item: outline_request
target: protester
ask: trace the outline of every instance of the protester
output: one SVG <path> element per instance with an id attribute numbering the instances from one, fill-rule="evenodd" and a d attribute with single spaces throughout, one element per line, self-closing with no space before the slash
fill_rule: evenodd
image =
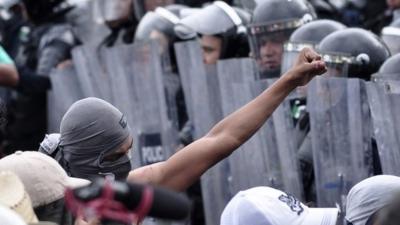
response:
<path id="1" fill-rule="evenodd" d="M 221 225 L 243 225 L 247 224 L 256 225 L 322 225 L 336 225 L 339 211 L 337 208 L 310 208 L 299 201 L 296 197 L 278 190 L 268 187 L 255 187 L 238 193 L 227 205 L 221 216 Z"/>
<path id="2" fill-rule="evenodd" d="M 18 214 L 25 222 L 31 225 L 56 225 L 52 223 L 47 223 L 39 222 L 33 210 L 30 198 L 28 194 L 25 190 L 24 186 L 18 176 L 11 172 L 5 171 L 0 171 L 0 206 L 4 206 L 12 210 Z M 15 223 L 17 223 L 19 219 L 15 219 Z M 1 221 L 3 225 L 4 221 Z"/>
<path id="3" fill-rule="evenodd" d="M 5 225 L 26 225 L 26 223 L 18 214 L 11 210 L 1 205 L 0 206 L 0 221 L 2 221 L 2 224 Z"/>
<path id="4" fill-rule="evenodd" d="M 82 179 L 68 177 L 66 173 L 54 159 L 41 153 L 26 151 L 27 152 L 18 151 L 18 152 L 0 159 L 0 171 L 12 171 L 20 178 L 24 185 L 27 192 L 32 200 L 32 205 L 39 220 L 56 222 L 60 222 L 63 215 L 64 199 L 64 192 L 67 187 L 74 188 L 84 186 L 89 184 L 89 181 Z M 68 224 L 72 224 L 71 220 Z"/>
<path id="5" fill-rule="evenodd" d="M 379 176 L 375 176 L 364 180 L 355 185 L 349 192 L 347 197 L 346 216 L 346 220 L 353 225 L 359 225 L 376 224 L 374 222 L 376 218 L 377 213 L 382 209 L 392 204 L 400 192 L 400 177 L 387 175 L 381 175 Z"/>

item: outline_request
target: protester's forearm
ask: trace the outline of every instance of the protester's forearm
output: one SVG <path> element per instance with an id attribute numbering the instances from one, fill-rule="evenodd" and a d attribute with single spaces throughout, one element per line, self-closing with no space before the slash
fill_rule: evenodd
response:
<path id="1" fill-rule="evenodd" d="M 229 138 L 232 146 L 228 148 L 226 154 L 230 154 L 231 149 L 235 149 L 248 140 L 265 122 L 279 105 L 296 86 L 290 79 L 290 76 L 283 76 L 260 95 L 249 103 L 227 117 L 216 125 L 207 135 L 212 137 L 222 135 L 226 138 Z"/>

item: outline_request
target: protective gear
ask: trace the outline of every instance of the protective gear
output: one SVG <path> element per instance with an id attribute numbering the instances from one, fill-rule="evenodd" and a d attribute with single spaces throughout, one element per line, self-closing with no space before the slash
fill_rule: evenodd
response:
<path id="1" fill-rule="evenodd" d="M 400 53 L 393 56 L 386 60 L 384 64 L 381 67 L 378 73 L 372 75 L 372 80 L 375 82 L 390 80 L 400 80 L 400 66 L 399 68 L 400 62 Z"/>
<path id="2" fill-rule="evenodd" d="M 335 21 L 331 20 L 316 20 L 302 26 L 295 30 L 289 39 L 289 42 L 284 44 L 284 51 L 282 64 L 281 73 L 285 73 L 291 68 L 295 61 L 298 56 L 299 52 L 305 47 L 315 48 L 324 37 L 338 30 L 344 29 L 345 25 Z"/>
<path id="3" fill-rule="evenodd" d="M 289 40 L 291 42 L 310 43 L 314 45 L 318 44 L 322 39 L 331 33 L 335 32 L 335 31 L 343 29 L 347 27 L 341 23 L 331 20 L 315 20 L 298 28 L 298 29 L 294 31 Z"/>
<path id="4" fill-rule="evenodd" d="M 381 37 L 384 42 L 388 47 L 392 55 L 394 55 L 398 53 L 400 53 L 400 44 L 399 46 L 400 40 L 400 19 L 399 19 L 388 26 L 383 28 L 381 33 Z"/>
<path id="5" fill-rule="evenodd" d="M 400 108 L 400 97 L 399 93 L 400 87 L 400 82 L 391 80 L 389 81 L 383 81 L 376 83 L 369 83 L 367 87 L 369 107 L 370 109 L 373 126 L 374 135 L 379 153 L 379 157 L 382 167 L 383 174 L 389 174 L 399 176 L 400 174 L 398 169 L 400 165 L 400 154 L 398 150 L 400 148 L 399 135 L 400 130 L 398 125 L 400 120 L 399 116 Z"/>
<path id="6" fill-rule="evenodd" d="M 175 25 L 179 22 L 180 18 L 180 11 L 188 7 L 181 5 L 171 5 L 164 8 L 163 7 L 159 7 L 154 11 L 146 13 L 138 25 L 134 38 L 135 42 L 140 41 L 153 40 L 157 40 L 160 45 L 160 53 L 163 57 L 163 70 L 169 70 L 175 72 L 176 68 L 175 55 L 173 49 L 173 43 L 179 39 L 175 34 L 173 29 Z M 169 65 L 173 67 L 169 69 L 164 66 Z"/>
<path id="7" fill-rule="evenodd" d="M 318 49 L 319 53 L 323 56 L 323 60 L 327 63 L 328 71 L 325 75 L 329 76 L 350 77 L 360 78 L 365 80 L 369 80 L 371 75 L 377 71 L 382 64 L 390 55 L 390 53 L 385 44 L 377 36 L 370 32 L 359 28 L 349 28 L 343 30 L 337 31 L 325 37 L 320 43 Z"/>
<path id="8" fill-rule="evenodd" d="M 158 7 L 153 11 L 146 13 L 142 19 L 141 19 L 136 31 L 135 36 L 135 41 L 140 41 L 152 39 L 157 35 L 152 32 L 157 31 L 163 34 L 166 39 L 167 43 L 173 43 L 177 38 L 174 31 L 174 26 L 179 22 L 180 18 L 180 11 L 188 7 L 181 5 L 171 5 L 164 7 Z"/>
<path id="9" fill-rule="evenodd" d="M 41 57 L 38 59 L 38 63 L 36 71 L 39 75 L 49 76 L 52 69 L 57 67 L 57 65 L 66 59 L 71 58 L 70 53 L 72 49 L 77 43 L 74 35 L 71 26 L 66 24 L 61 24 L 59 25 L 51 26 L 47 32 L 43 35 L 40 41 L 38 48 L 38 53 Z"/>
<path id="10" fill-rule="evenodd" d="M 371 137 L 372 133 L 370 115 L 367 105 L 367 99 L 365 82 L 359 79 L 329 78 L 319 77 L 309 84 L 307 102 L 307 107 L 310 116 L 312 149 L 313 149 L 314 163 L 318 205 L 320 207 L 332 207 L 338 204 L 342 210 L 345 210 L 345 198 L 348 192 L 353 185 L 373 174 L 372 159 L 372 150 Z"/>
<path id="11" fill-rule="evenodd" d="M 280 74 L 281 62 L 283 51 L 283 45 L 289 38 L 289 37 L 294 30 L 304 24 L 311 21 L 316 18 L 315 12 L 310 4 L 302 0 L 267 0 L 260 3 L 255 9 L 251 23 L 248 27 L 248 32 L 250 45 L 253 57 L 256 59 L 262 77 L 267 78 L 278 77 Z"/>
<path id="12" fill-rule="evenodd" d="M 80 178 L 92 179 L 104 175 L 113 175 L 117 180 L 125 179 L 131 169 L 129 157 L 125 154 L 121 155 L 117 160 L 107 160 L 106 156 L 117 150 L 130 135 L 130 130 L 125 117 L 120 111 L 110 104 L 102 100 L 95 98 L 87 98 L 74 103 L 63 117 L 60 127 L 60 144 L 62 159 L 61 164 L 72 176 Z"/>
<path id="13" fill-rule="evenodd" d="M 52 70 L 50 77 L 52 88 L 48 93 L 47 97 L 48 107 L 47 122 L 48 120 L 47 132 L 55 132 L 59 133 L 60 129 L 60 124 L 65 113 L 73 103 L 85 97 L 82 90 L 81 84 L 74 66 L 69 66 L 61 69 L 56 69 Z M 49 152 L 49 155 L 55 156 L 57 154 Z"/>
<path id="14" fill-rule="evenodd" d="M 215 36 L 222 39 L 222 44 L 221 53 L 219 58 L 222 59 L 237 57 L 248 57 L 249 49 L 245 26 L 250 22 L 250 14 L 239 8 L 229 6 L 227 3 L 220 1 L 215 1 L 214 3 L 205 7 L 189 16 L 184 18 L 176 25 L 174 29 L 178 37 L 182 39 L 191 39 L 197 37 L 197 35 L 206 35 Z"/>

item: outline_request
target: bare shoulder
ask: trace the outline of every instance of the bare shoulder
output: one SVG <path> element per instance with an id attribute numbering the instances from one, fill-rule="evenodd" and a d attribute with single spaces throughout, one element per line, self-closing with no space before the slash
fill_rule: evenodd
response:
<path id="1" fill-rule="evenodd" d="M 164 164 L 164 162 L 160 162 L 162 163 L 158 163 L 142 167 L 136 169 L 131 171 L 128 176 L 127 181 L 130 182 L 141 183 L 145 184 L 160 185 L 162 180 L 162 172 Z"/>

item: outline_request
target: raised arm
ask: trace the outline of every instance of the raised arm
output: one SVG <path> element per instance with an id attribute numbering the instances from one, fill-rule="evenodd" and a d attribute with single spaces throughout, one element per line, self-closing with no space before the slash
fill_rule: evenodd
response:
<path id="1" fill-rule="evenodd" d="M 269 88 L 253 100 L 221 121 L 213 127 L 209 133 L 181 150 L 164 162 L 140 168 L 131 172 L 129 175 L 128 180 L 132 181 L 149 183 L 166 187 L 178 191 L 183 191 L 199 178 L 201 175 L 214 165 L 228 156 L 241 145 L 247 141 L 265 122 L 288 94 L 298 86 L 307 84 L 314 76 L 322 74 L 327 70 L 320 57 L 311 49 L 304 49 L 297 60 L 295 66 L 285 74 Z"/>

